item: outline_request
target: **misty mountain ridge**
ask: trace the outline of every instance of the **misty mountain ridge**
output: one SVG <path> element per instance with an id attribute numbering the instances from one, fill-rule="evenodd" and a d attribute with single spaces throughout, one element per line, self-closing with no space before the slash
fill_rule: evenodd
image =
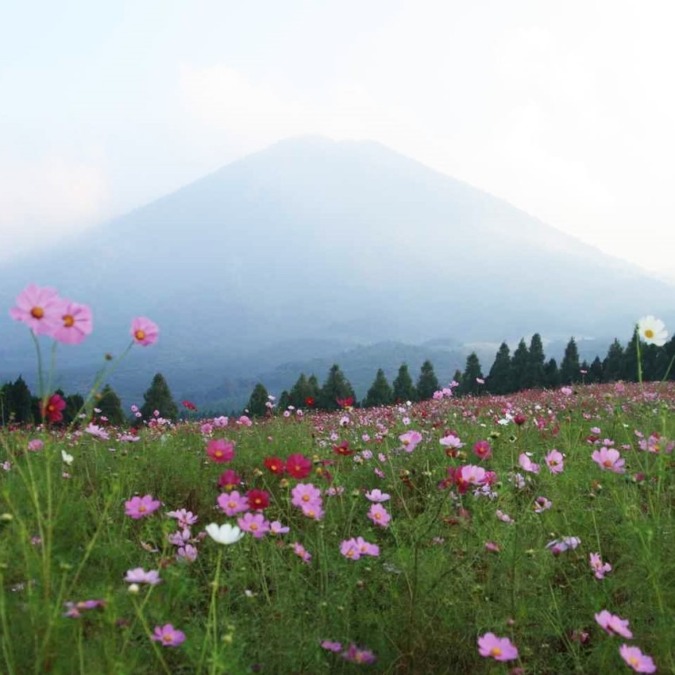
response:
<path id="1" fill-rule="evenodd" d="M 218 376 L 243 378 L 288 364 L 332 358 L 348 350 L 391 341 L 454 351 L 454 343 L 513 341 L 537 331 L 549 339 L 567 339 L 572 335 L 627 339 L 638 316 L 653 312 L 672 324 L 675 313 L 673 286 L 651 279 L 637 269 L 546 225 L 497 198 L 372 142 L 338 142 L 313 137 L 288 140 L 232 163 L 198 181 L 50 250 L 0 267 L 0 299 L 8 309 L 21 289 L 30 282 L 56 287 L 64 295 L 93 306 L 96 331 L 82 346 L 61 349 L 60 366 L 73 373 L 93 366 L 105 351 L 125 348 L 130 318 L 139 315 L 149 316 L 161 326 L 160 343 L 131 357 L 113 379 L 113 385 L 132 393 L 124 382 L 146 377 L 140 395 L 158 369 L 168 377 L 183 371 L 205 381 L 192 385 L 204 391 L 217 387 Z M 25 328 L 7 319 L 0 354 L 2 374 L 35 367 Z"/>

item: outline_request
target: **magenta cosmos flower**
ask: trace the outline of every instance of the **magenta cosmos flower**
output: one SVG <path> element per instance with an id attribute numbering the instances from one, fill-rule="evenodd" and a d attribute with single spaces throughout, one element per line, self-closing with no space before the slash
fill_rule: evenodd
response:
<path id="1" fill-rule="evenodd" d="M 63 300 L 58 312 L 59 316 L 59 326 L 50 334 L 54 339 L 60 342 L 68 344 L 79 344 L 92 332 L 93 328 L 92 312 L 88 306 L 67 300 Z"/>
<path id="2" fill-rule="evenodd" d="M 492 658 L 498 661 L 506 661 L 513 660 L 518 658 L 518 650 L 507 637 L 499 637 L 489 632 L 478 638 L 478 644 L 479 654 L 484 657 Z"/>
<path id="3" fill-rule="evenodd" d="M 159 500 L 155 500 L 151 495 L 146 495 L 142 497 L 136 496 L 125 502 L 125 515 L 127 515 L 133 519 L 139 519 L 149 515 L 158 509 L 161 504 Z"/>
<path id="4" fill-rule="evenodd" d="M 132 320 L 131 328 L 130 332 L 134 342 L 143 346 L 153 345 L 158 340 L 159 329 L 156 323 L 145 317 L 137 317 Z"/>
<path id="5" fill-rule="evenodd" d="M 223 463 L 231 461 L 234 457 L 234 443 L 223 439 L 212 439 L 207 444 L 206 450 L 207 454 L 214 462 Z"/>
<path id="6" fill-rule="evenodd" d="M 155 626 L 154 633 L 151 639 L 154 641 L 160 642 L 164 647 L 177 647 L 185 641 L 185 636 L 184 632 L 174 628 L 172 624 L 167 624 L 163 626 Z"/>
<path id="7" fill-rule="evenodd" d="M 619 649 L 622 658 L 635 672 L 642 673 L 654 673 L 657 669 L 651 656 L 642 653 L 638 647 L 623 644 Z"/>
<path id="8" fill-rule="evenodd" d="M 375 503 L 371 505 L 367 516 L 374 524 L 384 528 L 388 527 L 391 519 L 391 515 L 387 511 L 381 504 Z"/>
<path id="9" fill-rule="evenodd" d="M 34 284 L 30 284 L 17 297 L 15 306 L 8 311 L 13 319 L 24 323 L 37 335 L 46 334 L 51 336 L 60 325 L 60 312 L 63 302 L 55 289 L 48 287 L 40 287 Z"/>

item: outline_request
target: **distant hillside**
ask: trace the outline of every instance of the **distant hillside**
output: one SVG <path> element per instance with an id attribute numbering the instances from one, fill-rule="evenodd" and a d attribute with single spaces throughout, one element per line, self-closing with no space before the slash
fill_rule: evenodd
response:
<path id="1" fill-rule="evenodd" d="M 96 331 L 81 347 L 60 349 L 63 377 L 86 381 L 106 351 L 121 352 L 127 343 L 129 320 L 136 315 L 150 316 L 162 327 L 159 344 L 134 356 L 115 376 L 119 386 L 137 400 L 157 370 L 187 389 L 215 392 L 224 378 L 231 382 L 274 371 L 286 363 L 325 358 L 341 350 L 390 341 L 444 348 L 470 341 L 497 342 L 537 331 L 549 339 L 566 340 L 570 335 L 607 338 L 626 336 L 637 317 L 652 312 L 675 325 L 675 296 L 673 288 L 552 228 L 492 196 L 373 143 L 304 138 L 289 140 L 233 163 L 188 186 L 36 258 L 5 265 L 0 271 L 0 305 L 10 307 L 17 293 L 29 282 L 55 286 L 65 295 L 93 306 Z M 23 327 L 12 323 L 5 312 L 1 325 L 0 373 L 25 373 L 33 367 L 32 347 Z"/>

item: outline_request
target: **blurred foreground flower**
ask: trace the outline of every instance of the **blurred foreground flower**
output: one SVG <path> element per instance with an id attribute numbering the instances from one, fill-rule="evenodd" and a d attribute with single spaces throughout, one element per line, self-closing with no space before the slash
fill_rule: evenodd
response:
<path id="1" fill-rule="evenodd" d="M 640 318 L 638 322 L 638 331 L 640 338 L 648 344 L 653 344 L 660 347 L 665 345 L 668 337 L 668 333 L 663 322 L 651 315 Z"/>
<path id="2" fill-rule="evenodd" d="M 518 658 L 518 650 L 507 637 L 499 637 L 492 633 L 488 632 L 478 638 L 478 642 L 479 654 L 484 657 L 489 657 L 499 661 L 506 661 L 513 660 Z"/>
<path id="3" fill-rule="evenodd" d="M 158 340 L 159 329 L 156 323 L 145 317 L 137 317 L 132 320 L 131 329 L 131 334 L 134 342 L 143 346 L 153 345 Z"/>
<path id="4" fill-rule="evenodd" d="M 167 624 L 163 626 L 155 626 L 154 633 L 151 639 L 155 641 L 161 642 L 163 646 L 170 647 L 180 646 L 185 640 L 185 633 L 174 628 L 172 624 Z"/>

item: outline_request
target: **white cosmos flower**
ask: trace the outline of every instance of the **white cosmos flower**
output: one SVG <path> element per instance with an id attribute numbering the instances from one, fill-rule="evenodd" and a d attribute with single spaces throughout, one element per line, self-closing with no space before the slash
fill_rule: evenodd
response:
<path id="1" fill-rule="evenodd" d="M 640 338 L 648 344 L 653 344 L 660 347 L 665 345 L 668 337 L 668 333 L 663 322 L 651 315 L 640 318 L 638 322 L 638 331 Z"/>
<path id="2" fill-rule="evenodd" d="M 228 523 L 219 526 L 215 523 L 212 523 L 206 526 L 206 531 L 215 542 L 222 544 L 232 544 L 237 542 L 245 535 L 238 526 L 233 526 Z"/>
<path id="3" fill-rule="evenodd" d="M 74 459 L 74 457 L 62 449 L 61 454 L 63 462 L 69 466 L 71 465 Z"/>

